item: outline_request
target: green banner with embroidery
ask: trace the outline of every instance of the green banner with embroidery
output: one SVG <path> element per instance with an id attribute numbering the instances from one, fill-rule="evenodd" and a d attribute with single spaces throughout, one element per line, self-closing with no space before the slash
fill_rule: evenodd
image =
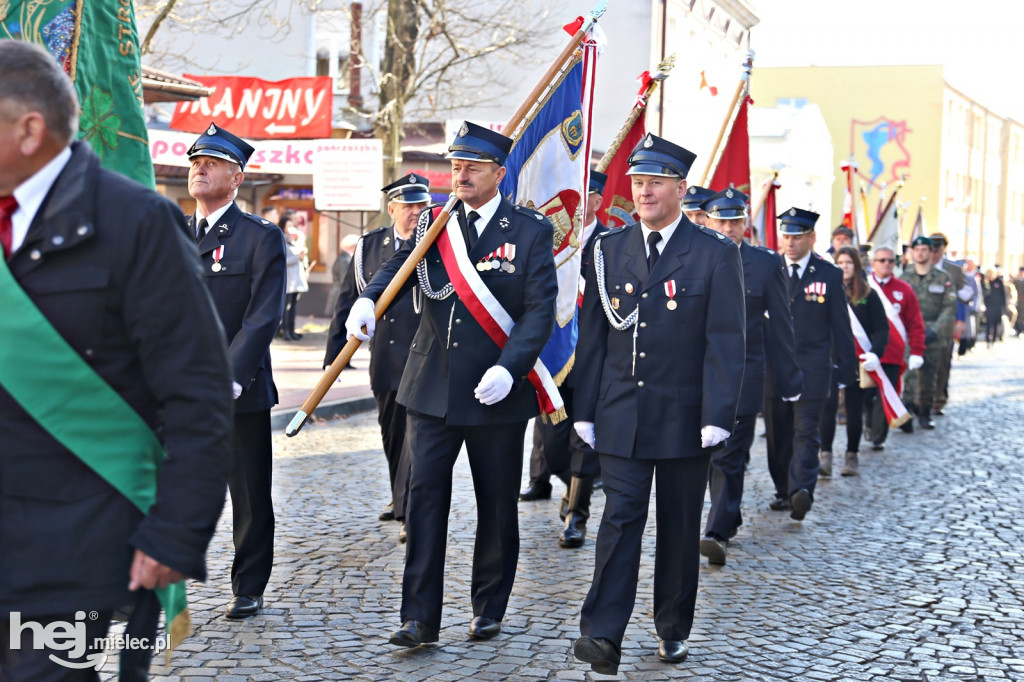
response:
<path id="1" fill-rule="evenodd" d="M 79 137 L 89 142 L 106 168 L 116 171 L 152 188 L 155 184 L 143 109 L 143 88 L 138 36 L 132 0 L 0 0 L 0 38 L 22 39 L 43 46 L 59 61 L 74 83 L 81 107 Z"/>
<path id="2" fill-rule="evenodd" d="M 129 404 L 86 363 L 44 316 L 14 278 L 4 259 L 0 258 L 0 336 L 0 384 L 42 428 L 133 503 L 142 513 L 146 513 L 156 500 L 158 471 L 165 454 L 163 447 L 147 424 Z M 155 590 L 164 609 L 170 644 L 167 654 L 188 635 L 191 629 L 184 582 Z"/>

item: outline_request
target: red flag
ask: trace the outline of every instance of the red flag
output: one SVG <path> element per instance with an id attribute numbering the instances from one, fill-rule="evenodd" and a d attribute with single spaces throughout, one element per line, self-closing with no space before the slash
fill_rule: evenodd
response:
<path id="1" fill-rule="evenodd" d="M 635 222 L 637 218 L 634 208 L 630 178 L 626 173 L 628 169 L 628 158 L 633 149 L 639 144 L 646 134 L 645 127 L 645 117 L 642 113 L 637 119 L 612 158 L 605 171 L 608 176 L 603 195 L 602 206 L 597 214 L 598 220 L 610 227 L 621 227 Z"/>
<path id="2" fill-rule="evenodd" d="M 745 100 L 740 106 L 728 138 L 708 187 L 716 192 L 732 187 L 750 195 L 750 147 L 747 120 L 747 112 L 750 100 Z"/>
<path id="3" fill-rule="evenodd" d="M 763 219 L 761 238 L 763 247 L 779 252 L 776 221 L 777 215 L 777 203 L 776 190 L 780 185 L 777 180 L 769 180 L 769 185 L 763 206 L 764 221 Z"/>

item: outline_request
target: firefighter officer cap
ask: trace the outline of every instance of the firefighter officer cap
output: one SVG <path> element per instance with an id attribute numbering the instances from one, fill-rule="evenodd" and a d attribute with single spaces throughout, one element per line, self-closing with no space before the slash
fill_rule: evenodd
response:
<path id="1" fill-rule="evenodd" d="M 189 160 L 197 156 L 207 156 L 227 160 L 238 164 L 242 170 L 254 151 L 253 147 L 237 136 L 211 122 L 208 128 L 193 144 L 186 153 Z"/>
<path id="2" fill-rule="evenodd" d="M 695 154 L 679 146 L 664 139 L 648 133 L 646 137 L 641 141 L 631 153 L 628 161 L 630 168 L 626 175 L 635 175 L 640 174 L 685 179 L 692 164 L 696 158 Z"/>
<path id="3" fill-rule="evenodd" d="M 503 167 L 514 142 L 504 135 L 468 121 L 464 121 L 454 141 L 449 148 L 446 159 L 460 159 L 485 162 L 492 162 Z"/>
<path id="4" fill-rule="evenodd" d="M 429 203 L 431 198 L 429 192 L 429 184 L 426 178 L 411 173 L 380 189 L 387 194 L 388 200 L 398 203 L 412 204 L 419 203 Z"/>
<path id="5" fill-rule="evenodd" d="M 746 218 L 747 214 L 746 207 L 748 198 L 746 194 L 733 187 L 714 194 L 700 206 L 707 214 L 709 218 L 724 220 L 729 220 Z"/>
<path id="6" fill-rule="evenodd" d="M 777 217 L 780 222 L 780 233 L 783 234 L 795 235 L 813 232 L 815 224 L 820 215 L 816 212 L 793 207 Z"/>

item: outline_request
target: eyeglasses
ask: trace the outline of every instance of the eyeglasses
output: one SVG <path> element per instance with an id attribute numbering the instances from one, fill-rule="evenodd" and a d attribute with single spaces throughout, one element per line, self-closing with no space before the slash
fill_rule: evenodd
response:
<path id="1" fill-rule="evenodd" d="M 895 262 L 894 259 L 889 258 L 891 259 L 876 258 L 873 262 L 884 263 L 891 263 Z"/>

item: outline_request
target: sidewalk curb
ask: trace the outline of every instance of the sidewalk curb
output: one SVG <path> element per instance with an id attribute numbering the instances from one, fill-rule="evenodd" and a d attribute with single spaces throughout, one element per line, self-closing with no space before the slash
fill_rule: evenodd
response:
<path id="1" fill-rule="evenodd" d="M 377 409 L 377 402 L 372 395 L 367 395 L 330 402 L 321 403 L 314 412 L 316 418 L 326 418 L 340 416 L 347 416 Z M 271 410 L 271 427 L 273 431 L 284 431 L 299 409 L 294 407 Z"/>

